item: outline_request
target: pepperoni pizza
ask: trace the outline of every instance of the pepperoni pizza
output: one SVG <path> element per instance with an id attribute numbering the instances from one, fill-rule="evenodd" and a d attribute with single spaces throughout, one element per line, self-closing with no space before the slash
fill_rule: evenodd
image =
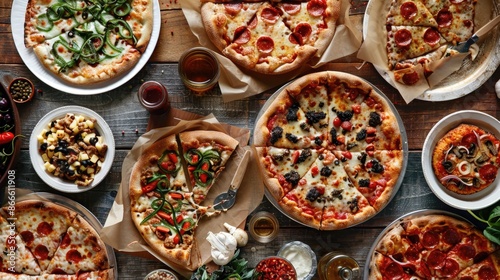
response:
<path id="1" fill-rule="evenodd" d="M 325 230 L 335 230 L 345 228 L 362 222 L 373 216 L 386 205 L 395 192 L 397 182 L 402 170 L 404 157 L 401 131 L 394 113 L 384 97 L 378 93 L 365 81 L 355 76 L 340 72 L 326 71 L 306 75 L 292 82 L 274 96 L 263 111 L 255 126 L 254 141 L 261 169 L 268 192 L 277 203 L 292 217 L 301 222 L 314 228 Z"/>
<path id="2" fill-rule="evenodd" d="M 340 1 L 329 0 L 287 1 L 262 1 L 227 1 L 221 3 L 208 2 L 203 4 L 201 11 L 202 19 L 209 38 L 219 50 L 236 64 L 250 70 L 266 74 L 278 74 L 287 72 L 298 68 L 315 56 L 321 56 L 333 37 L 340 10 Z"/>
<path id="3" fill-rule="evenodd" d="M 467 222 L 447 215 L 439 214 L 432 214 L 402 220 L 387 231 L 375 246 L 369 262 L 369 279 L 458 279 L 462 280 L 469 279 L 500 279 L 500 257 L 497 252 L 497 246 L 482 235 L 480 231 Z"/>
<path id="4" fill-rule="evenodd" d="M 393 72 L 397 82 L 407 85 L 414 85 L 425 80 L 439 65 L 438 61 L 446 57 L 457 55 L 456 51 L 452 51 L 449 47 L 465 41 L 472 36 L 474 29 L 474 17 L 476 0 L 445 0 L 441 1 L 421 0 L 392 0 L 386 17 L 388 69 Z"/>
<path id="5" fill-rule="evenodd" d="M 15 213 L 7 205 L 0 216 L 0 250 L 5 253 L 1 255 L 0 279 L 97 279 L 103 280 L 114 279 L 114 272 L 109 262 L 106 247 L 95 230 L 85 219 L 75 212 L 63 206 L 50 202 L 34 200 L 26 200 L 15 204 Z"/>

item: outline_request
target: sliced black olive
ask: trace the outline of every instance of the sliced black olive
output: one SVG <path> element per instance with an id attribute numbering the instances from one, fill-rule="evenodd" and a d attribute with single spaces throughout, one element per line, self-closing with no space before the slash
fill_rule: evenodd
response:
<path id="1" fill-rule="evenodd" d="M 98 138 L 96 137 L 94 137 L 89 140 L 89 141 L 91 145 L 94 145 L 98 142 Z"/>
<path id="2" fill-rule="evenodd" d="M 451 173 L 452 172 L 454 168 L 454 164 L 450 161 L 444 161 L 443 160 L 442 165 L 448 173 Z"/>
<path id="3" fill-rule="evenodd" d="M 44 152 L 47 150 L 47 145 L 48 147 L 47 143 L 43 143 L 40 145 L 40 149 L 43 153 Z"/>

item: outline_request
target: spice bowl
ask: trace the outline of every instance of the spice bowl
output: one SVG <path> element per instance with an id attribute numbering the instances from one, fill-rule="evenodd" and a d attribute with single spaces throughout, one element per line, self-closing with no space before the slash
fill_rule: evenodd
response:
<path id="1" fill-rule="evenodd" d="M 316 255 L 310 246 L 300 241 L 294 241 L 287 243 L 281 247 L 276 256 L 287 259 L 294 267 L 296 271 L 298 280 L 308 280 L 312 279 L 316 272 L 317 266 L 317 259 Z"/>
<path id="2" fill-rule="evenodd" d="M 295 268 L 287 259 L 277 256 L 271 256 L 261 260 L 256 266 L 255 269 L 259 276 L 258 280 L 276 279 L 298 280 L 297 275 Z"/>
<path id="3" fill-rule="evenodd" d="M 28 102 L 34 97 L 35 93 L 35 89 L 34 85 L 31 80 L 28 79 L 23 77 L 17 77 L 19 78 L 14 78 L 10 83 L 8 89 L 9 94 L 12 96 L 13 101 L 19 104 Z"/>

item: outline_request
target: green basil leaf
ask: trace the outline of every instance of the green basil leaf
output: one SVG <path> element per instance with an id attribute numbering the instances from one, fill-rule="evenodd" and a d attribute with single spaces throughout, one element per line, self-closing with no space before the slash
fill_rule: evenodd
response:
<path id="1" fill-rule="evenodd" d="M 500 230 L 492 227 L 487 227 L 483 232 L 483 233 L 487 239 L 488 238 L 491 241 L 499 245 L 500 245 Z"/>

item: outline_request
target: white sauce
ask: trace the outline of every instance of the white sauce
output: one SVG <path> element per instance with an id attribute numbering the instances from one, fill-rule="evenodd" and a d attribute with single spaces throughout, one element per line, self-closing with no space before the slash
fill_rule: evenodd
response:
<path id="1" fill-rule="evenodd" d="M 288 260 L 294 267 L 297 275 L 297 279 L 304 279 L 308 275 L 311 270 L 312 266 L 312 259 L 310 253 L 306 249 L 296 245 L 292 245 L 284 249 L 280 254 L 284 258 Z"/>

